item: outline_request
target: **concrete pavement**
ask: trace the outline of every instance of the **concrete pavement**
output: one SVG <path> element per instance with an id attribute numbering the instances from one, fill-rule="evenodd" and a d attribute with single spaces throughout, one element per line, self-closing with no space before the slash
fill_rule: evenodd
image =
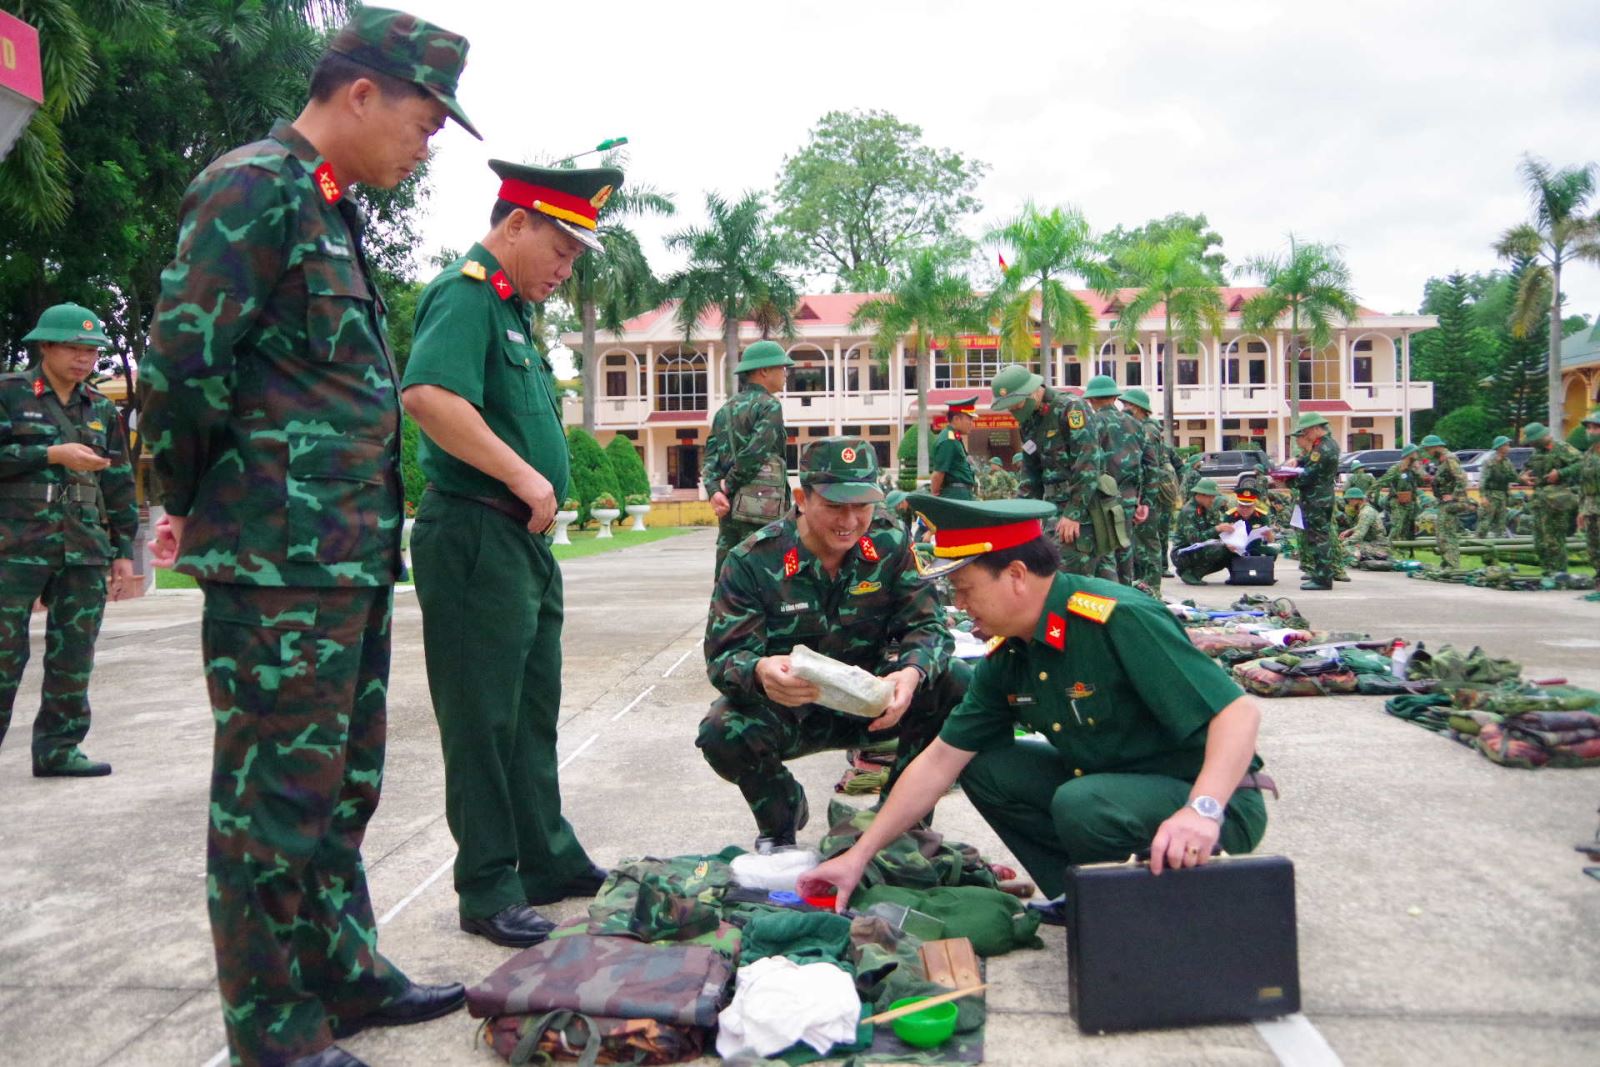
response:
<path id="1" fill-rule="evenodd" d="M 1259 748 L 1282 789 L 1263 850 L 1292 856 L 1297 866 L 1302 982 L 1309 1028 L 1230 1026 L 1115 1037 L 1080 1036 L 1068 1018 L 1061 933 L 1047 929 L 1047 949 L 992 960 L 988 1063 L 1313 1063 L 1322 1040 L 1345 1064 L 1572 1063 L 1591 1057 L 1600 1038 L 1600 966 L 1590 940 L 1600 925 L 1600 883 L 1582 876 L 1573 844 L 1594 834 L 1600 771 L 1503 770 L 1457 744 L 1385 715 L 1377 697 L 1269 700 Z M 38 666 L 29 671 L 0 763 L 0 1063 L 205 1065 L 223 1045 L 204 899 L 204 828 L 212 727 L 198 660 L 198 596 L 167 593 L 110 607 L 93 686 L 96 719 L 86 750 L 116 765 L 112 778 L 86 781 L 31 779 L 25 745 L 37 700 Z M 736 791 L 711 774 L 691 742 L 711 692 L 700 656 L 714 535 L 700 532 L 566 565 L 567 617 L 561 753 L 566 811 L 599 863 L 748 844 L 754 827 Z M 422 665 L 420 618 L 412 593 L 397 596 L 388 768 L 383 800 L 364 849 L 385 951 L 418 981 L 478 980 L 509 953 L 457 931 L 438 742 Z M 1292 565 L 1274 591 L 1291 596 L 1316 626 L 1471 645 L 1524 661 L 1529 673 L 1600 688 L 1600 606 L 1564 593 L 1500 593 L 1364 573 L 1330 593 L 1298 594 Z M 495 1064 L 462 1014 L 422 1026 L 360 1035 L 346 1046 L 374 1064 Z M 958 794 L 940 805 L 940 830 L 1003 858 L 995 837 Z M 820 808 L 844 765 L 839 753 L 802 760 L 797 770 Z M 1206 606 L 1225 606 L 1233 589 L 1182 589 Z M 581 902 L 550 909 L 557 918 L 581 913 Z"/>

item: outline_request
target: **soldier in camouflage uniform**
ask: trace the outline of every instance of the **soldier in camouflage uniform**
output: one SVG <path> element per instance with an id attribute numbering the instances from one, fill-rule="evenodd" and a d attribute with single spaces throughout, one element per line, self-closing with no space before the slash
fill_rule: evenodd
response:
<path id="1" fill-rule="evenodd" d="M 1134 528 L 1135 578 L 1155 593 L 1159 593 L 1161 579 L 1166 566 L 1163 554 L 1169 542 L 1174 512 L 1179 502 L 1179 481 L 1173 462 L 1174 452 L 1167 442 L 1162 424 L 1151 416 L 1152 408 L 1148 394 L 1141 388 L 1126 390 L 1121 397 L 1125 410 L 1139 425 L 1144 437 L 1142 494 L 1141 501 L 1148 510 L 1148 519 Z"/>
<path id="2" fill-rule="evenodd" d="M 1472 507 L 1468 497 L 1468 482 L 1460 464 L 1441 437 L 1429 434 L 1420 444 L 1428 452 L 1435 466 L 1433 487 L 1438 499 L 1435 526 L 1437 551 L 1447 568 L 1461 569 L 1460 541 L 1463 534 L 1462 518 Z"/>
<path id="3" fill-rule="evenodd" d="M 135 593 L 131 546 L 139 524 L 131 467 L 116 405 L 87 384 L 103 347 L 110 346 L 97 316 L 80 305 L 64 304 L 47 309 L 24 341 L 39 345 L 39 361 L 25 373 L 0 374 L 0 555 L 0 743 L 5 739 L 21 677 L 30 654 L 29 620 L 36 599 L 47 607 L 46 650 L 40 707 L 32 732 L 32 768 L 35 777 L 89 777 L 110 774 L 110 764 L 89 759 L 79 748 L 91 724 L 88 690 L 95 646 L 108 593 L 107 566 L 112 600 Z"/>
<path id="4" fill-rule="evenodd" d="M 1422 488 L 1422 473 L 1419 465 L 1417 445 L 1408 444 L 1403 447 L 1400 460 L 1374 484 L 1377 490 L 1389 489 L 1392 493 L 1388 510 L 1388 524 L 1394 541 L 1407 541 L 1417 539 L 1416 521 L 1420 508 L 1419 496 Z M 1415 554 L 1408 550 L 1408 555 Z"/>
<path id="5" fill-rule="evenodd" d="M 1364 469 L 1362 461 L 1358 459 L 1352 461 L 1351 470 L 1345 482 L 1346 488 L 1360 488 L 1365 496 L 1370 496 L 1377 479 L 1372 473 Z"/>
<path id="6" fill-rule="evenodd" d="M 1137 420 L 1115 404 L 1121 393 L 1110 375 L 1099 375 L 1089 379 L 1083 395 L 1095 412 L 1105 471 L 1115 482 L 1120 495 L 1123 524 L 1128 534 L 1129 543 L 1115 551 L 1118 579 L 1124 584 L 1131 584 L 1136 580 L 1135 567 L 1134 530 L 1150 520 L 1152 512 L 1145 500 L 1146 437 Z"/>
<path id="7" fill-rule="evenodd" d="M 1339 451 L 1328 433 L 1328 423 L 1321 414 L 1310 413 L 1301 416 L 1294 432 L 1302 450 L 1295 460 L 1301 472 L 1295 483 L 1295 493 L 1303 524 L 1299 561 L 1305 580 L 1300 584 L 1303 590 L 1329 590 L 1336 573 L 1332 527 L 1339 459 Z"/>
<path id="8" fill-rule="evenodd" d="M 1020 479 L 1022 495 L 1056 504 L 1059 517 L 1047 533 L 1057 543 L 1063 572 L 1116 579 L 1116 561 L 1108 547 L 1100 545 L 1091 513 L 1101 495 L 1098 481 L 1104 472 L 1097 431 L 1091 425 L 1094 413 L 1082 399 L 1045 387 L 1042 378 L 1018 363 L 1002 368 L 990 383 L 994 394 L 991 410 L 1012 412 L 1020 425 L 1024 459 Z"/>
<path id="9" fill-rule="evenodd" d="M 1510 438 L 1502 435 L 1495 438 L 1492 446 L 1493 456 L 1483 466 L 1481 474 L 1477 534 L 1483 537 L 1501 537 L 1508 535 L 1508 520 L 1510 488 L 1517 479 L 1517 473 L 1509 457 L 1511 446 Z"/>
<path id="10" fill-rule="evenodd" d="M 1202 463 L 1202 454 L 1196 453 L 1191 455 L 1183 462 L 1180 473 L 1180 494 L 1186 498 L 1192 494 L 1194 485 L 1200 478 L 1199 469 Z"/>
<path id="11" fill-rule="evenodd" d="M 931 458 L 931 493 L 957 499 L 972 499 L 976 496 L 977 478 L 965 443 L 975 424 L 973 413 L 978 397 L 976 395 L 951 402 L 948 407 L 948 424 L 936 439 Z"/>
<path id="12" fill-rule="evenodd" d="M 1383 517 L 1359 487 L 1345 489 L 1344 505 L 1336 514 L 1336 525 L 1339 530 L 1337 546 L 1340 573 L 1344 573 L 1347 566 L 1369 558 L 1387 558 L 1387 539 Z"/>
<path id="13" fill-rule="evenodd" d="M 1577 495 L 1570 486 L 1576 483 L 1583 455 L 1565 441 L 1557 440 L 1543 424 L 1531 423 L 1523 428 L 1523 438 L 1534 450 L 1521 476 L 1524 483 L 1534 487 L 1532 503 L 1535 554 L 1545 575 L 1565 573 L 1568 563 L 1566 540 L 1571 531 L 1578 502 Z"/>
<path id="14" fill-rule="evenodd" d="M 1006 499 L 1014 499 L 1021 493 L 1017 477 L 1006 468 L 999 457 L 991 457 L 990 461 L 978 475 L 978 498 L 983 500 Z"/>
<path id="15" fill-rule="evenodd" d="M 1570 479 L 1577 485 L 1580 495 L 1577 522 L 1580 531 L 1584 534 L 1589 562 L 1600 577 L 1600 409 L 1595 409 L 1583 421 L 1589 446 L 1583 453 L 1578 469 L 1570 475 Z M 1563 481 L 1569 481 L 1569 468 L 1562 473 Z"/>
<path id="16" fill-rule="evenodd" d="M 1217 499 L 1220 491 L 1216 481 L 1208 478 L 1197 481 L 1191 500 L 1180 510 L 1175 524 L 1172 560 L 1175 571 L 1185 585 L 1205 585 L 1204 576 L 1226 569 L 1234 553 L 1223 544 L 1205 544 L 1217 541 L 1220 535 L 1230 529 L 1231 525 Z"/>
<path id="17" fill-rule="evenodd" d="M 464 39 L 401 12 L 363 7 L 332 39 L 311 80 L 311 100 L 293 123 L 279 123 L 265 139 L 223 154 L 195 179 L 182 202 L 176 258 L 166 271 L 140 376 L 144 433 L 168 515 L 157 526 L 152 559 L 199 579 L 203 592 L 202 654 L 216 726 L 207 853 L 207 894 L 229 1045 L 233 1064 L 359 1064 L 330 1041 L 365 1027 L 419 1022 L 458 1009 L 465 1001 L 461 985 L 415 985 L 381 954 L 360 851 L 365 828 L 378 803 L 383 771 L 393 583 L 401 573 L 400 405 L 397 372 L 385 339 L 384 306 L 363 248 L 363 212 L 347 194 L 347 183 L 392 187 L 427 159 L 427 141 L 451 116 L 474 134 L 453 95 L 468 45 Z"/>
<path id="18" fill-rule="evenodd" d="M 789 506 L 785 456 L 786 438 L 782 407 L 775 395 L 784 387 L 785 369 L 794 363 L 777 343 L 763 340 L 745 349 L 735 372 L 743 376 L 741 390 L 718 410 L 714 418 L 702 466 L 702 483 L 719 520 L 714 570 L 719 575 L 728 552 L 764 524 L 735 519 L 730 512 L 739 490 L 760 478 L 782 483 L 774 506 L 778 515 Z"/>
<path id="19" fill-rule="evenodd" d="M 851 747 L 898 735 L 901 748 L 884 793 L 890 792 L 902 768 L 933 739 L 948 712 L 964 695 L 966 671 L 951 669 L 952 638 L 945 627 L 933 584 L 920 580 L 907 535 L 899 526 L 875 521 L 878 465 L 872 447 L 857 438 L 828 438 L 810 445 L 803 462 L 796 510 L 735 547 L 719 576 L 706 629 L 705 650 L 709 679 L 721 694 L 701 723 L 696 744 L 717 774 L 740 788 L 758 823 L 757 852 L 793 844 L 809 815 L 804 793 L 783 762 L 816 752 Z M 816 705 L 817 687 L 790 674 L 789 653 L 798 644 L 893 681 L 894 694 L 882 717 L 869 721 Z"/>

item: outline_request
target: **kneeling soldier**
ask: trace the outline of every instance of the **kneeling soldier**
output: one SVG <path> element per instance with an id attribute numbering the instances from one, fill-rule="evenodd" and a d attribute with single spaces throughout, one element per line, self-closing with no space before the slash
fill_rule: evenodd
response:
<path id="1" fill-rule="evenodd" d="M 1047 895 L 1060 895 L 1068 865 L 1117 861 L 1148 847 L 1153 871 L 1204 864 L 1218 844 L 1230 853 L 1250 852 L 1259 843 L 1268 821 L 1259 788 L 1271 788 L 1255 752 L 1260 709 L 1221 668 L 1194 647 L 1162 603 L 1105 580 L 1056 573 L 1055 547 L 1043 537 L 1043 522 L 1055 515 L 1051 505 L 1029 501 L 966 503 L 915 495 L 912 504 L 935 529 L 933 555 L 950 564 L 957 603 L 987 632 L 1005 638 L 978 667 L 965 698 L 927 750 L 912 763 L 876 819 L 853 847 L 800 878 L 802 893 L 836 885 L 840 909 L 846 906 L 870 857 L 928 812 L 958 777 L 968 798 Z M 1045 908 L 1047 921 L 1063 921 L 1059 899 Z M 1018 727 L 1041 734 L 1044 740 L 1018 739 Z"/>
<path id="2" fill-rule="evenodd" d="M 967 670 L 951 661 L 952 639 L 944 623 L 933 584 L 921 581 L 903 525 L 874 518 L 884 494 L 877 484 L 879 469 L 873 447 L 856 438 L 829 438 L 814 443 L 804 457 L 795 509 L 733 549 L 719 575 L 706 630 L 705 649 L 710 682 L 722 693 L 700 725 L 697 746 L 719 776 L 738 785 L 758 821 L 757 852 L 793 844 L 809 813 L 803 789 L 784 766 L 785 760 L 898 736 L 900 752 L 884 791 L 887 796 L 904 766 L 934 738 L 947 713 L 964 694 Z M 894 694 L 881 718 L 869 721 L 816 705 L 819 689 L 791 673 L 789 651 L 800 645 L 894 681 Z"/>
<path id="3" fill-rule="evenodd" d="M 1217 500 L 1219 488 L 1214 480 L 1207 478 L 1195 483 L 1192 498 L 1179 513 L 1175 526 L 1172 562 L 1179 578 L 1187 585 L 1203 585 L 1205 575 L 1226 569 L 1233 554 L 1226 546 L 1216 542 L 1219 535 L 1231 529 L 1232 523 L 1227 520 Z"/>

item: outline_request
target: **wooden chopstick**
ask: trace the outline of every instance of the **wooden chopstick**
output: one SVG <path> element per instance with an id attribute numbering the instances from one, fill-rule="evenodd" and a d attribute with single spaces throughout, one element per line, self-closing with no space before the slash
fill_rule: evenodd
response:
<path id="1" fill-rule="evenodd" d="M 927 1008 L 959 999 L 986 990 L 987 982 L 965 989 L 941 994 L 871 1016 L 861 1021 L 874 1024 L 890 1021 L 919 1012 Z"/>

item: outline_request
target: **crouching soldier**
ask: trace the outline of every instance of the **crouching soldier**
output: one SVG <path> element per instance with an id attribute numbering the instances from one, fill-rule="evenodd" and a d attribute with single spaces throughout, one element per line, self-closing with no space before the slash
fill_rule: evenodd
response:
<path id="1" fill-rule="evenodd" d="M 1217 499 L 1220 489 L 1214 480 L 1207 478 L 1196 483 L 1191 500 L 1180 512 L 1176 522 L 1172 560 L 1177 574 L 1185 585 L 1204 585 L 1204 576 L 1226 569 L 1233 554 L 1229 548 L 1217 542 L 1219 535 L 1230 530 L 1233 526 L 1225 517 Z"/>
<path id="2" fill-rule="evenodd" d="M 898 736 L 900 753 L 883 792 L 889 793 L 906 763 L 927 746 L 965 690 L 966 668 L 951 661 L 952 646 L 933 584 L 921 581 L 904 527 L 881 517 L 877 458 L 870 444 L 842 436 L 815 442 L 804 456 L 794 510 L 729 551 L 712 600 L 705 641 L 708 676 L 721 694 L 700 725 L 697 744 L 716 773 L 739 787 L 757 820 L 757 852 L 792 845 L 809 816 L 805 793 L 783 763 L 805 755 Z M 894 682 L 893 696 L 880 718 L 867 720 L 819 706 L 817 686 L 793 675 L 789 653 L 798 644 Z"/>

